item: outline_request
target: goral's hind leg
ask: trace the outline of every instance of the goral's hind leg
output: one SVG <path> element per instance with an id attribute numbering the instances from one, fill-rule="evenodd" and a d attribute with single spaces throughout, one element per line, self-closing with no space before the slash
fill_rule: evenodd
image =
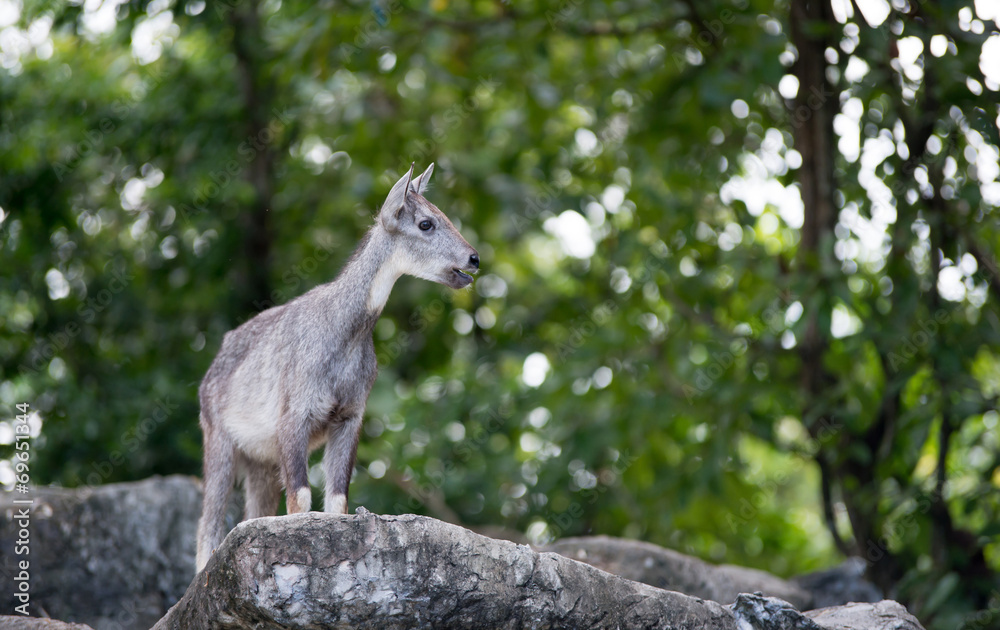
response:
<path id="1" fill-rule="evenodd" d="M 196 569 L 200 571 L 204 568 L 212 554 L 221 543 L 225 535 L 224 522 L 229 495 L 234 481 L 234 463 L 235 447 L 225 432 L 203 421 L 204 440 L 203 503 L 202 514 L 198 524 Z"/>
<path id="2" fill-rule="evenodd" d="M 250 462 L 244 459 L 241 463 L 245 471 L 244 481 L 245 501 L 245 519 L 251 519 L 276 515 L 280 501 L 281 487 L 278 468 L 272 465 Z"/>

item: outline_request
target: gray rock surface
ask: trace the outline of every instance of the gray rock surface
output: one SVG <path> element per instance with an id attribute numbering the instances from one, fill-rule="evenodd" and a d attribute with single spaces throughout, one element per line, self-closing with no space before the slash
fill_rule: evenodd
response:
<path id="1" fill-rule="evenodd" d="M 30 515 L 30 612 L 34 615 L 46 614 L 55 619 L 85 623 L 97 629 L 148 629 L 183 595 L 194 575 L 195 531 L 200 509 L 201 493 L 199 480 L 184 475 L 163 478 L 155 477 L 139 482 L 73 489 L 34 487 L 28 497 L 34 500 Z M 12 584 L 11 570 L 21 558 L 10 555 L 19 529 L 12 517 L 16 512 L 12 499 L 24 497 L 4 492 L 0 500 L 0 570 L 6 584 Z M 0 593 L 0 611 L 14 611 L 13 589 L 7 588 Z"/>
<path id="2" fill-rule="evenodd" d="M 854 603 L 841 606 L 810 611 L 804 614 L 816 622 L 825 630 L 923 630 L 919 622 L 900 604 L 894 601 L 884 600 L 876 603 Z"/>
<path id="3" fill-rule="evenodd" d="M 601 536 L 561 539 L 538 550 L 555 552 L 631 580 L 641 582 L 663 589 L 676 591 L 725 604 L 733 604 L 740 593 L 758 592 L 790 602 L 798 609 L 810 609 L 814 598 L 809 591 L 792 582 L 784 580 L 765 572 L 732 565 L 713 565 L 696 558 L 646 542 Z"/>
<path id="4" fill-rule="evenodd" d="M 422 516 L 377 516 L 366 512 L 355 517 L 315 513 L 258 519 L 243 523 L 233 530 L 185 596 L 155 628 L 353 628 L 396 629 L 413 628 L 634 627 L 712 630 L 736 630 L 732 613 L 721 605 L 635 583 L 554 554 L 538 554 L 526 546 L 487 538 L 456 526 Z"/>
<path id="5" fill-rule="evenodd" d="M 487 538 L 455 525 L 420 516 L 377 516 L 361 510 L 354 516 L 313 513 L 258 519 L 240 524 L 233 530 L 178 604 L 153 629 L 182 629 L 427 628 L 655 628 L 675 630 L 868 630 L 868 626 L 827 624 L 853 623 L 851 616 L 806 617 L 786 602 L 758 595 L 741 595 L 732 607 L 627 580 L 558 554 L 535 551 L 526 546 Z M 895 614 L 886 607 L 879 614 Z M 910 618 L 897 616 L 905 624 Z"/>
<path id="6" fill-rule="evenodd" d="M 92 630 L 91 626 L 80 624 L 63 622 L 51 619 L 19 616 L 0 616 L 0 630 Z"/>
<path id="7" fill-rule="evenodd" d="M 779 599 L 766 597 L 758 593 L 756 594 L 740 594 L 732 607 L 737 618 L 747 624 L 741 628 L 747 628 L 773 630 L 823 630 L 823 627 L 800 613 L 789 603 Z"/>
<path id="8" fill-rule="evenodd" d="M 332 516 L 317 513 L 247 522 L 234 531 L 204 574 L 193 585 L 196 526 L 201 502 L 200 482 L 193 477 L 175 476 L 71 490 L 43 486 L 31 489 L 31 613 L 90 625 L 85 626 L 38 618 L 0 617 L 0 629 L 147 629 L 179 602 L 157 626 L 163 628 L 440 627 L 444 628 L 601 627 L 695 628 L 731 630 L 781 630 L 788 628 L 847 630 L 915 630 L 921 626 L 895 602 L 830 608 L 801 615 L 784 598 L 800 608 L 839 602 L 846 597 L 877 597 L 861 576 L 864 566 L 848 565 L 786 581 L 762 572 L 731 566 L 718 567 L 648 543 L 602 537 L 561 540 L 545 549 L 563 554 L 539 553 L 525 546 L 480 536 L 462 528 L 424 517 Z M 0 575 L 12 584 L 16 535 L 14 496 L 5 493 L 0 499 Z M 13 589 L 0 595 L 5 611 L 14 610 Z M 234 495 L 230 522 L 235 525 L 240 500 Z M 738 596 L 741 591 L 763 593 Z"/>

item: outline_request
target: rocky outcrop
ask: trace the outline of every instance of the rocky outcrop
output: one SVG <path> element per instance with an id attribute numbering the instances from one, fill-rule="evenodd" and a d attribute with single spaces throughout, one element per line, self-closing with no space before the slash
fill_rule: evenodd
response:
<path id="1" fill-rule="evenodd" d="M 920 628 L 897 603 L 885 602 L 865 606 L 843 606 L 800 615 L 799 610 L 879 595 L 861 576 L 864 565 L 850 564 L 789 581 L 742 567 L 717 566 L 647 543 L 605 537 L 565 539 L 540 550 L 480 535 L 425 517 L 334 516 L 313 514 L 259 520 L 243 524 L 232 533 L 206 572 L 193 585 L 196 526 L 201 502 L 200 482 L 192 477 L 176 476 L 72 490 L 42 487 L 31 489 L 31 612 L 103 629 L 146 630 L 173 608 L 158 627 L 297 628 L 315 625 L 377 627 L 585 627 L 738 628 L 741 619 L 757 630 L 771 630 L 790 619 L 804 628 L 875 628 L 894 627 L 877 621 L 885 616 L 904 629 Z M 13 550 L 18 531 L 12 494 L 0 495 L 0 571 L 12 580 L 13 557 L 1 550 Z M 0 628 L 83 628 L 48 619 L 0 618 Z M 4 612 L 14 610 L 13 589 L 0 594 Z M 229 521 L 235 525 L 239 500 L 235 495 Z"/>
<path id="2" fill-rule="evenodd" d="M 70 623 L 50 619 L 19 616 L 0 616 L 0 630 L 92 630 L 90 626 L 82 624 Z"/>
<path id="3" fill-rule="evenodd" d="M 716 566 L 690 556 L 646 542 L 601 536 L 561 539 L 538 550 L 554 552 L 594 566 L 627 579 L 725 604 L 733 604 L 739 594 L 758 592 L 787 601 L 800 610 L 812 608 L 813 596 L 806 589 L 762 571 L 731 565 Z"/>
<path id="4" fill-rule="evenodd" d="M 853 603 L 835 607 L 825 608 L 807 612 L 806 616 L 816 622 L 819 627 L 832 630 L 851 630 L 857 628 L 864 628 L 874 630 L 922 630 L 920 623 L 899 603 L 887 600 L 874 603 Z"/>
<path id="5" fill-rule="evenodd" d="M 360 510 L 356 517 L 313 513 L 258 519 L 240 524 L 229 536 L 177 605 L 156 625 L 155 630 L 229 628 L 281 629 L 288 628 L 541 628 L 657 628 L 673 630 L 863 630 L 888 627 L 884 625 L 850 625 L 888 615 L 904 629 L 920 629 L 916 621 L 893 603 L 876 604 L 874 608 L 831 609 L 806 617 L 785 601 L 758 595 L 740 595 L 732 607 L 628 580 L 557 554 L 533 551 L 530 547 L 484 537 L 460 527 L 420 516 L 377 516 Z"/>
<path id="6" fill-rule="evenodd" d="M 201 499 L 200 483 L 192 477 L 173 476 L 164 478 L 155 477 L 140 482 L 71 489 L 51 487 L 32 487 L 30 513 L 30 612 L 62 620 L 85 623 L 97 628 L 148 629 L 182 596 L 194 576 L 195 534 Z M 25 497 L 4 492 L 0 501 L 0 550 L 13 550 L 19 527 L 12 517 L 16 512 L 12 499 Z M 14 589 L 4 589 L 0 596 L 3 612 L 15 610 Z M 13 557 L 6 557 L 2 570 L 8 574 L 13 565 Z"/>

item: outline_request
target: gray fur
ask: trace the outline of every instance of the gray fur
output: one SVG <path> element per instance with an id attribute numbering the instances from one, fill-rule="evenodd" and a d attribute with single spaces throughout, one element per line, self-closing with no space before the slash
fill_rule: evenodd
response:
<path id="1" fill-rule="evenodd" d="M 247 494 L 245 519 L 275 514 L 283 485 L 289 513 L 308 511 L 307 454 L 325 443 L 324 470 L 326 474 L 325 509 L 344 512 L 366 401 L 377 374 L 372 332 L 395 280 L 405 273 L 457 288 L 467 287 L 479 265 L 478 255 L 444 214 L 423 197 L 434 165 L 412 182 L 413 167 L 393 186 L 375 222 L 334 281 L 320 286 L 287 303 L 263 312 L 227 334 L 199 389 L 204 447 L 204 501 L 198 533 L 198 571 L 203 568 L 224 537 L 223 520 L 229 493 L 236 477 L 242 478 Z M 420 230 L 422 221 L 431 221 L 432 230 Z"/>

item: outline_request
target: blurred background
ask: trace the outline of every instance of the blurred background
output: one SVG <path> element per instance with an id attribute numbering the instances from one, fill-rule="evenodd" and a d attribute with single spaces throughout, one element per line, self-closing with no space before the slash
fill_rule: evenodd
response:
<path id="1" fill-rule="evenodd" d="M 883 0 L 812 2 L 615 0 L 610 2 L 197 0 L 47 2 L 0 0 L 0 455 L 0 483 L 10 490 L 16 404 L 30 403 L 33 435 L 32 482 L 78 487 L 176 473 L 201 474 L 197 387 L 228 329 L 335 277 L 397 177 L 411 165 L 437 164 L 428 198 L 449 215 L 483 259 L 474 288 L 457 292 L 410 277 L 398 282 L 374 334 L 381 371 L 369 402 L 350 502 L 378 513 L 421 513 L 469 526 L 499 526 L 538 542 L 585 533 L 640 538 L 704 558 L 792 575 L 864 557 L 870 578 L 935 629 L 987 628 L 1000 617 L 1000 388 L 998 114 L 1000 47 L 998 2 Z"/>

